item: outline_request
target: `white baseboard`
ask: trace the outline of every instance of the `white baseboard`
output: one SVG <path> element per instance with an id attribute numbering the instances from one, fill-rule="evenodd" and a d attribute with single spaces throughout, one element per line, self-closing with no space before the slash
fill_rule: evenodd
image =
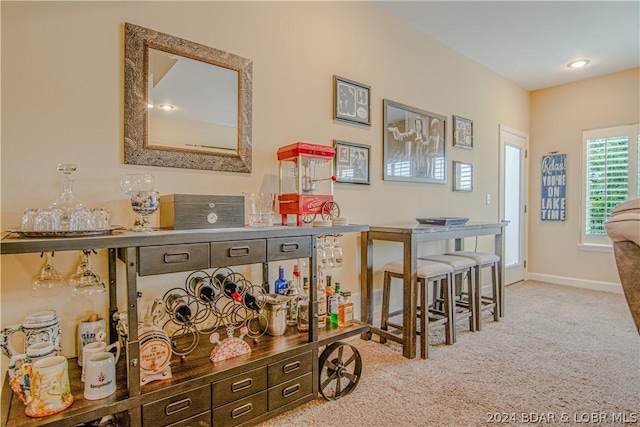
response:
<path id="1" fill-rule="evenodd" d="M 529 272 L 527 275 L 527 279 L 545 282 L 560 285 L 594 290 L 619 294 L 623 294 L 622 286 L 618 283 L 603 282 L 580 279 L 575 278 L 533 273 Z"/>

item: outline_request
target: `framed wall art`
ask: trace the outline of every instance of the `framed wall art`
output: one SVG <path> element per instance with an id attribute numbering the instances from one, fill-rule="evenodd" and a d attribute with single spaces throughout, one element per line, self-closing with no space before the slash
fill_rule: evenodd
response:
<path id="1" fill-rule="evenodd" d="M 466 192 L 473 192 L 473 164 L 464 162 L 453 161 L 453 191 Z"/>
<path id="2" fill-rule="evenodd" d="M 447 183 L 446 132 L 446 117 L 385 99 L 383 103 L 383 180 L 435 183 Z"/>
<path id="3" fill-rule="evenodd" d="M 367 125 L 370 125 L 370 87 L 338 76 L 334 76 L 334 88 L 333 92 L 334 106 L 334 119 L 337 120 Z"/>
<path id="4" fill-rule="evenodd" d="M 473 121 L 459 116 L 454 115 L 453 118 L 454 125 L 453 126 L 453 146 L 458 148 L 473 149 Z"/>
<path id="5" fill-rule="evenodd" d="M 366 145 L 352 143 L 344 141 L 334 140 L 334 146 L 336 153 L 334 159 L 335 171 L 337 179 L 336 182 L 343 183 L 361 184 L 370 185 L 370 147 Z"/>

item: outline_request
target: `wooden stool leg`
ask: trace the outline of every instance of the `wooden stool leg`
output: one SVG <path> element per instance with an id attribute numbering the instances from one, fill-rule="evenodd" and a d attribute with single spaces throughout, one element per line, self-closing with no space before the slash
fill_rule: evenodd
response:
<path id="1" fill-rule="evenodd" d="M 420 288 L 420 344 L 421 358 L 426 359 L 428 358 L 428 325 L 429 311 L 427 298 L 428 292 L 428 283 L 425 278 L 418 280 Z"/>
<path id="2" fill-rule="evenodd" d="M 451 273 L 442 279 L 443 283 L 443 288 L 445 289 L 444 302 L 444 314 L 447 320 L 445 327 L 445 342 L 452 345 L 455 341 L 455 314 L 453 293 L 454 291 L 454 284 L 453 275 Z"/>
<path id="3" fill-rule="evenodd" d="M 482 315 L 482 290 L 481 271 L 481 267 L 478 265 L 476 265 L 475 270 L 475 304 L 476 326 L 476 331 L 481 331 Z"/>
<path id="4" fill-rule="evenodd" d="M 476 329 L 476 319 L 475 304 L 474 300 L 475 296 L 473 281 L 474 283 L 473 274 L 473 269 L 470 269 L 467 274 L 467 282 L 468 304 L 469 304 L 468 308 L 471 315 L 469 318 L 469 330 L 474 333 Z"/>
<path id="5" fill-rule="evenodd" d="M 390 300 L 390 287 L 391 277 L 390 272 L 386 271 L 384 272 L 383 287 L 382 303 L 381 314 L 381 330 L 388 330 L 388 323 Z M 387 339 L 380 336 L 380 343 L 386 343 Z"/>
<path id="6" fill-rule="evenodd" d="M 498 283 L 497 270 L 497 263 L 494 263 L 491 268 L 492 276 L 492 282 L 493 301 L 495 305 L 493 315 L 494 321 L 498 322 L 500 317 L 500 284 Z"/>

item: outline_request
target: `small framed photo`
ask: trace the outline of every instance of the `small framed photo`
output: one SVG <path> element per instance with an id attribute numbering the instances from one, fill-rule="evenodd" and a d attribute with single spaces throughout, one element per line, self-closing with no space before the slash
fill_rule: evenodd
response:
<path id="1" fill-rule="evenodd" d="M 466 192 L 473 192 L 473 164 L 464 162 L 453 161 L 453 191 Z"/>
<path id="2" fill-rule="evenodd" d="M 361 184 L 370 185 L 370 147 L 366 145 L 347 142 L 345 141 L 334 140 L 334 147 L 336 151 L 336 155 L 334 159 L 335 171 L 337 179 L 336 182 L 342 183 Z"/>
<path id="3" fill-rule="evenodd" d="M 334 119 L 337 120 L 367 125 L 370 125 L 370 87 L 338 76 L 334 76 L 334 88 L 333 92 L 334 106 Z"/>
<path id="4" fill-rule="evenodd" d="M 473 121 L 459 116 L 454 115 L 453 118 L 454 125 L 453 126 L 453 146 L 458 148 L 471 149 L 473 148 Z"/>

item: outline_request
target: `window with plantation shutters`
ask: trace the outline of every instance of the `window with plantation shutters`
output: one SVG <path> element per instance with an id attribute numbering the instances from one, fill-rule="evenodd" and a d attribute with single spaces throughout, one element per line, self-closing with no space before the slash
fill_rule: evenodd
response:
<path id="1" fill-rule="evenodd" d="M 640 189 L 639 160 L 638 153 L 640 138 L 638 131 L 638 125 L 633 125 L 583 131 L 583 155 L 584 163 L 582 217 L 581 235 L 583 244 L 601 244 L 610 245 L 604 223 L 610 218 L 612 210 L 619 204 L 631 198 L 640 197 Z"/>

